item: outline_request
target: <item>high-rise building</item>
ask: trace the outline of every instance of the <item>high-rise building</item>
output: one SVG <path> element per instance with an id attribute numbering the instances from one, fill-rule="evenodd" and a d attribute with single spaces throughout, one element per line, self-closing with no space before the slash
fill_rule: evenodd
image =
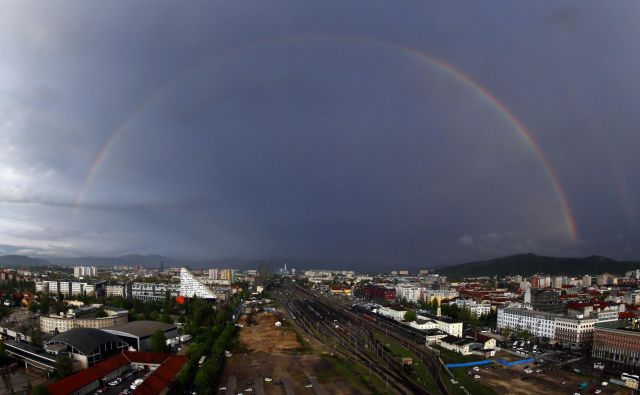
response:
<path id="1" fill-rule="evenodd" d="M 164 271 L 164 263 L 162 260 L 159 264 L 158 269 L 158 273 L 163 273 Z"/>
<path id="2" fill-rule="evenodd" d="M 259 264 L 258 272 L 258 276 L 256 279 L 256 285 L 264 285 L 269 275 L 269 267 L 267 262 L 264 261 Z"/>
<path id="3" fill-rule="evenodd" d="M 97 274 L 97 270 L 95 266 L 75 266 L 74 269 L 74 277 L 76 278 L 88 276 L 89 277 L 95 277 Z"/>

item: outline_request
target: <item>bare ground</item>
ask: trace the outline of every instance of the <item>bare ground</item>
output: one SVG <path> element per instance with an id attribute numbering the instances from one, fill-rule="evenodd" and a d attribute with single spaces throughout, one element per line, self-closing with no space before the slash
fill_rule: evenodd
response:
<path id="1" fill-rule="evenodd" d="M 281 314 L 260 313 L 252 316 L 242 316 L 239 322 L 244 326 L 240 331 L 241 352 L 235 354 L 227 360 L 226 366 L 221 381 L 221 385 L 237 382 L 235 390 L 228 388 L 227 392 L 236 394 L 248 387 L 248 383 L 253 382 L 255 388 L 257 381 L 263 381 L 265 377 L 271 377 L 273 381 L 264 383 L 264 394 L 285 394 L 284 386 L 274 384 L 278 380 L 289 378 L 294 394 L 308 394 L 323 393 L 343 395 L 354 394 L 367 394 L 366 389 L 359 386 L 342 377 L 335 370 L 332 364 L 327 358 L 322 356 L 322 350 L 305 352 L 294 329 L 285 325 L 279 328 L 275 326 L 275 321 L 282 321 Z M 314 382 L 319 383 L 321 388 L 304 388 L 310 381 L 310 376 Z M 320 345 L 309 338 L 304 339 L 315 347 Z M 254 392 L 262 392 L 261 388 L 256 388 Z"/>

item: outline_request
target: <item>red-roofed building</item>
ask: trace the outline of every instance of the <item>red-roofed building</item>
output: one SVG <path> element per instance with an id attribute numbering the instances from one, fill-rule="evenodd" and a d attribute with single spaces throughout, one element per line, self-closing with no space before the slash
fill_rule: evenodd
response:
<path id="1" fill-rule="evenodd" d="M 167 392 L 175 380 L 175 379 L 183 365 L 187 363 L 188 359 L 186 356 L 172 355 L 164 362 L 138 387 L 134 390 L 133 395 L 161 395 Z"/>
<path id="2" fill-rule="evenodd" d="M 121 353 L 98 363 L 90 368 L 82 370 L 72 375 L 59 380 L 48 386 L 51 395 L 81 395 L 89 393 L 100 387 L 100 380 L 108 381 L 118 376 L 128 368 L 130 361 L 124 353 Z"/>
<path id="3" fill-rule="evenodd" d="M 181 367 L 187 362 L 188 358 L 184 356 L 179 356 L 165 353 L 137 352 L 126 351 L 98 363 L 88 368 L 48 385 L 49 392 L 53 395 L 83 395 L 93 392 L 101 386 L 119 376 L 129 369 L 140 368 L 152 372 L 138 388 L 134 393 L 158 395 L 165 392 L 173 381 Z M 145 392 L 144 388 L 152 388 L 154 392 Z M 141 388 L 144 392 L 136 392 Z M 150 383 L 146 385 L 149 379 Z"/>

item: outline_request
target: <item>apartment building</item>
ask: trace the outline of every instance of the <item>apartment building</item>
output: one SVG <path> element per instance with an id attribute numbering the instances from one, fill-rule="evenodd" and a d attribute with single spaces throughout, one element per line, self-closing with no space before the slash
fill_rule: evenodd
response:
<path id="1" fill-rule="evenodd" d="M 107 297 L 125 297 L 125 286 L 120 284 L 114 284 L 110 285 L 105 285 L 104 287 L 105 293 Z"/>
<path id="2" fill-rule="evenodd" d="M 574 349 L 587 349 L 591 344 L 593 339 L 594 327 L 598 320 L 597 318 L 583 318 L 561 317 L 556 317 L 555 324 L 556 327 L 555 338 L 562 347 Z"/>
<path id="3" fill-rule="evenodd" d="M 465 309 L 469 310 L 471 314 L 477 317 L 490 314 L 492 308 L 490 304 L 482 303 L 478 303 L 472 299 L 458 299 L 449 302 L 449 305 L 455 305 L 461 309 Z"/>
<path id="4" fill-rule="evenodd" d="M 415 285 L 407 284 L 399 284 L 395 286 L 396 296 L 399 299 L 404 299 L 416 303 L 421 300 L 421 296 L 424 290 L 424 287 L 420 287 Z"/>
<path id="5" fill-rule="evenodd" d="M 74 269 L 74 276 L 75 278 L 86 277 L 84 276 L 91 277 L 96 277 L 97 275 L 97 270 L 95 266 L 75 266 Z"/>
<path id="6" fill-rule="evenodd" d="M 147 301 L 163 301 L 167 296 L 174 298 L 178 296 L 180 292 L 180 284 L 174 283 L 155 283 L 135 282 L 131 284 L 130 294 L 132 298 Z"/>
<path id="7" fill-rule="evenodd" d="M 509 307 L 498 309 L 497 320 L 497 329 L 526 330 L 535 336 L 551 339 L 555 339 L 556 325 L 556 318 L 563 316 L 558 314 L 521 308 L 514 308 Z"/>
<path id="8" fill-rule="evenodd" d="M 56 295 L 61 294 L 65 296 L 91 295 L 95 293 L 95 285 L 82 282 L 72 282 L 68 281 L 46 280 L 48 281 L 36 282 L 36 292 L 42 292 Z"/>

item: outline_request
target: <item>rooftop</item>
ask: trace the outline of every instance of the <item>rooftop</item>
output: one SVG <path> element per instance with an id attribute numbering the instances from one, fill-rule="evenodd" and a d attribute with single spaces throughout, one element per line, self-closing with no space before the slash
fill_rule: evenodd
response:
<path id="1" fill-rule="evenodd" d="M 68 344 L 79 350 L 86 355 L 92 354 L 94 350 L 103 344 L 111 342 L 122 342 L 119 338 L 107 332 L 98 329 L 90 328 L 75 328 L 59 334 L 50 339 L 47 344 L 56 342 Z"/>
<path id="2" fill-rule="evenodd" d="M 155 331 L 160 330 L 164 332 L 174 329 L 176 329 L 175 325 L 154 321 L 146 321 L 132 321 L 121 325 L 105 328 L 104 330 L 111 332 L 109 333 L 119 332 L 132 335 L 138 337 L 144 337 L 151 336 Z"/>

